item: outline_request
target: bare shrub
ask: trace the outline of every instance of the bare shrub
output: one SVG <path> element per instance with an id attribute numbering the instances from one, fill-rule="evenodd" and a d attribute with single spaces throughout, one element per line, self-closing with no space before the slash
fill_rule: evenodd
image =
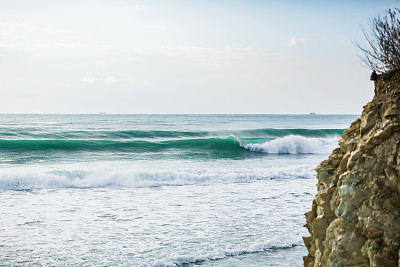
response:
<path id="1" fill-rule="evenodd" d="M 398 69 L 400 69 L 400 9 L 396 8 L 392 9 L 389 9 L 383 17 L 381 16 L 371 19 L 370 26 L 367 30 L 364 27 L 363 32 L 366 39 L 366 47 L 357 43 L 354 44 L 363 52 L 359 57 L 362 62 L 367 67 L 379 74 Z"/>

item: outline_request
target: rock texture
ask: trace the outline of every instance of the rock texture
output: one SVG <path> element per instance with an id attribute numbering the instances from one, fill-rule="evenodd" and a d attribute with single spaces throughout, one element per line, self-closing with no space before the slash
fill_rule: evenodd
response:
<path id="1" fill-rule="evenodd" d="M 377 76 L 375 81 L 375 95 L 373 100 L 365 106 L 361 116 L 344 133 L 339 143 L 340 147 L 334 150 L 328 159 L 323 162 L 317 167 L 318 191 L 312 205 L 312 210 L 306 213 L 307 227 L 311 235 L 303 239 L 309 253 L 304 259 L 304 266 L 400 266 L 399 256 L 400 252 L 400 69 L 389 73 Z"/>

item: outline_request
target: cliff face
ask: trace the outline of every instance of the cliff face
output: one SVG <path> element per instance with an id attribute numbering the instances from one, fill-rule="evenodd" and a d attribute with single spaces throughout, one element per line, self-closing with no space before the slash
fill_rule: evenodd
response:
<path id="1" fill-rule="evenodd" d="M 304 266 L 400 266 L 399 254 L 400 250 L 400 69 L 393 72 L 378 76 L 375 82 L 375 95 L 373 100 L 365 106 L 361 116 L 344 133 L 339 143 L 340 147 L 334 150 L 328 159 L 323 162 L 317 167 L 318 191 L 312 205 L 312 210 L 306 213 L 307 227 L 311 235 L 303 238 L 309 253 L 304 259 Z"/>

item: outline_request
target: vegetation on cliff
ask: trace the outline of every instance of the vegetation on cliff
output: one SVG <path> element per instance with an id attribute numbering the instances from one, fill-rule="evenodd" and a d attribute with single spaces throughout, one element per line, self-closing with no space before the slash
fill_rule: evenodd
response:
<path id="1" fill-rule="evenodd" d="M 395 70 L 400 68 L 400 9 L 396 8 L 388 10 L 386 15 L 382 17 L 380 16 L 372 19 L 371 21 L 369 30 L 362 29 L 367 43 L 366 47 L 357 43 L 356 45 L 362 52 L 360 58 L 363 63 L 372 70 L 378 73 L 384 73 Z"/>

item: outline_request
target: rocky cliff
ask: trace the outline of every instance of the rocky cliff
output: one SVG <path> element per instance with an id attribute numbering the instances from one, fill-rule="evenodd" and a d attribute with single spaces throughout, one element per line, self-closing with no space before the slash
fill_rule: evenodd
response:
<path id="1" fill-rule="evenodd" d="M 306 213 L 307 227 L 311 235 L 303 239 L 309 253 L 304 259 L 304 266 L 400 266 L 399 254 L 400 250 L 400 69 L 375 77 L 375 95 L 373 100 L 365 106 L 361 116 L 344 133 L 339 143 L 339 148 L 335 149 L 327 160 L 323 162 L 317 167 L 318 191 L 312 205 L 312 210 Z"/>

